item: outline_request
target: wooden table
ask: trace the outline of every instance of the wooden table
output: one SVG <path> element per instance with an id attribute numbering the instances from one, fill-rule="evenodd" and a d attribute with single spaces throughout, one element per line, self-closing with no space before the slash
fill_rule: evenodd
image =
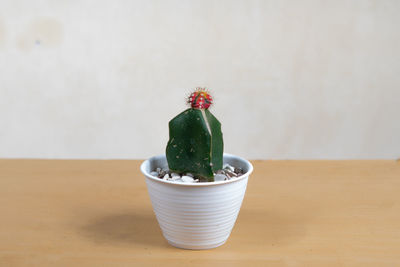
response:
<path id="1" fill-rule="evenodd" d="M 230 238 L 226 244 L 218 248 L 206 251 L 189 251 L 171 247 L 164 239 L 153 214 L 144 179 L 139 170 L 140 161 L 115 160 L 0 160 L 0 266 L 131 266 L 135 265 L 170 266 L 206 266 L 349 266 L 400 266 L 400 163 L 395 161 L 253 161 L 255 171 L 250 178 L 247 191 L 240 214 Z"/>

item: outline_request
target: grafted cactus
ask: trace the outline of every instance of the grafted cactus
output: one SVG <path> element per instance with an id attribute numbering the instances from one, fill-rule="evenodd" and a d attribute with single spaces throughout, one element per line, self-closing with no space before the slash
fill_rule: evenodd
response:
<path id="1" fill-rule="evenodd" d="M 189 172 L 202 179 L 209 181 L 214 181 L 214 173 L 218 170 L 222 169 L 223 159 L 223 138 L 221 130 L 221 124 L 208 109 L 212 102 L 212 97 L 204 88 L 198 88 L 189 97 L 188 102 L 192 107 L 184 111 L 172 119 L 169 123 L 169 140 L 166 149 L 166 153 L 169 169 L 175 172 L 182 173 Z"/>

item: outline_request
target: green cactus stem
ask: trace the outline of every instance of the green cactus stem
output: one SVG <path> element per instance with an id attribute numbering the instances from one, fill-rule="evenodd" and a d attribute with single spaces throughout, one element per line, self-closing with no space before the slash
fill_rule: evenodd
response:
<path id="1" fill-rule="evenodd" d="M 214 181 L 214 172 L 222 168 L 223 160 L 223 138 L 221 130 L 221 124 L 208 109 L 212 101 L 211 96 L 205 90 L 196 90 L 189 98 L 190 108 L 184 111 L 178 115 L 169 122 L 169 139 L 166 150 L 166 156 L 170 170 L 180 173 L 190 172 L 203 180 L 210 181 Z"/>

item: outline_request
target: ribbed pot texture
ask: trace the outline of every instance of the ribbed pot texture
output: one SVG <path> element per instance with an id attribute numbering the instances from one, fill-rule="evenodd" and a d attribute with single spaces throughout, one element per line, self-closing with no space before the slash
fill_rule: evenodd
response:
<path id="1" fill-rule="evenodd" d="M 146 177 L 146 182 L 153 208 L 163 234 L 167 241 L 173 246 L 186 249 L 208 249 L 217 247 L 225 243 L 231 232 L 239 212 L 246 189 L 248 178 L 253 169 L 251 163 L 244 159 L 233 155 L 224 154 L 224 162 L 236 167 L 242 168 L 245 172 L 241 177 L 227 181 L 218 182 L 196 183 L 179 183 L 170 181 L 166 181 L 150 175 L 150 172 L 159 167 L 163 168 L 167 166 L 167 162 L 165 156 L 157 156 L 149 159 L 142 163 L 141 170 Z"/>

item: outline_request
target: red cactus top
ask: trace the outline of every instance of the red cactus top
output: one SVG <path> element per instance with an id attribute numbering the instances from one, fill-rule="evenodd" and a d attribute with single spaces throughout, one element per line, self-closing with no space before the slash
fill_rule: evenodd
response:
<path id="1" fill-rule="evenodd" d="M 208 109 L 212 103 L 212 98 L 211 96 L 205 88 L 198 88 L 189 96 L 188 101 L 189 105 L 190 104 L 192 108 L 201 109 Z"/>

